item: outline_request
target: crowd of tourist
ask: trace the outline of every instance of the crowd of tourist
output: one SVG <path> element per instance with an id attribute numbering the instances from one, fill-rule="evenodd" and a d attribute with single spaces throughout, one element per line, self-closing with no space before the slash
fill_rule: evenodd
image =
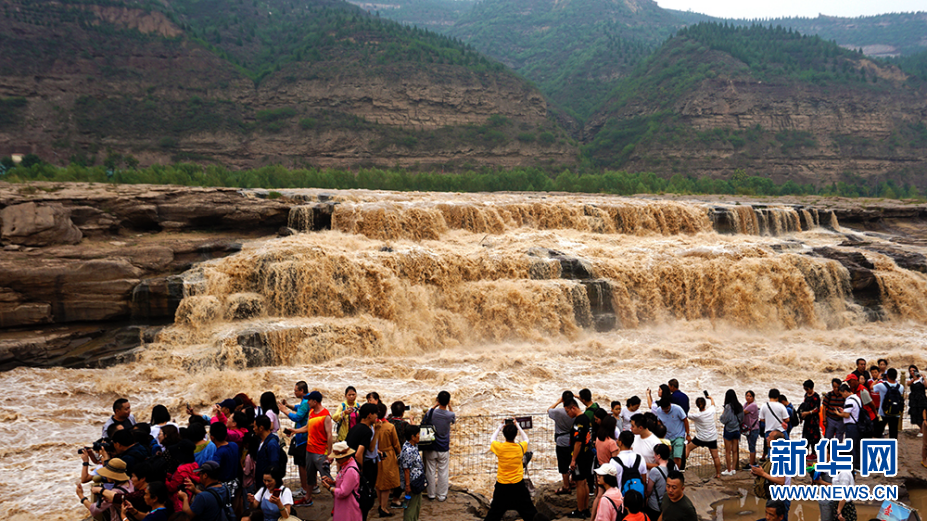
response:
<path id="1" fill-rule="evenodd" d="M 185 426 L 175 422 L 165 405 L 154 405 L 148 423 L 137 422 L 127 399 L 116 400 L 99 440 L 79 451 L 83 465 L 77 489 L 78 500 L 97 521 L 141 521 L 182 520 L 211 521 L 296 519 L 295 506 L 311 507 L 323 488 L 332 495 L 334 521 L 365 521 L 376 505 L 378 518 L 402 514 L 404 521 L 418 520 L 423 498 L 440 502 L 447 500 L 451 427 L 456 421 L 449 392 L 441 391 L 420 420 L 407 417 L 409 408 L 399 400 L 387 407 L 373 391 L 360 404 L 355 387 L 346 388 L 343 401 L 331 411 L 323 405 L 324 396 L 301 381 L 294 386 L 295 404 L 279 399 L 271 392 L 263 393 L 257 403 L 243 393 L 219 402 L 203 415 L 186 406 Z M 556 458 L 561 480 L 555 494 L 576 494 L 576 507 L 568 517 L 601 521 L 691 521 L 699 517 L 685 493 L 685 464 L 695 450 L 706 449 L 718 478 L 746 471 L 759 483 L 789 485 L 791 479 L 770 475 L 769 444 L 799 428 L 809 447 L 808 463 L 815 461 L 814 445 L 822 438 L 854 439 L 853 463 L 858 468 L 860 438 L 897 437 L 906 394 L 911 424 L 927 430 L 927 401 L 923 379 L 915 366 L 909 366 L 907 388 L 903 388 L 897 371 L 885 359 L 870 367 L 860 358 L 854 371 L 842 379 L 835 379 L 822 397 L 808 379 L 798 407 L 777 389 L 767 391 L 768 400 L 760 406 L 752 389 L 745 392 L 743 403 L 734 389 L 725 392 L 720 414 L 714 397 L 704 390 L 692 403 L 675 378 L 646 393 L 647 409 L 639 396 L 612 402 L 607 410 L 593 401 L 591 390 L 565 391 L 547 412 L 553 423 Z M 544 519 L 533 503 L 531 485 L 524 477 L 532 455 L 529 438 L 514 417 L 499 423 L 488 448 L 498 461 L 495 489 L 486 520 L 498 521 L 511 509 L 527 520 Z M 821 520 L 846 519 L 852 503 L 821 504 Z M 853 473 L 813 474 L 813 484 L 853 484 Z M 766 520 L 788 519 L 789 502 L 768 502 Z M 283 481 L 290 460 L 297 470 L 299 490 L 290 490 Z M 743 437 L 749 455 L 741 468 L 739 445 Z M 294 423 L 292 428 L 280 428 L 283 415 Z M 922 448 L 922 465 L 927 466 L 927 440 Z"/>

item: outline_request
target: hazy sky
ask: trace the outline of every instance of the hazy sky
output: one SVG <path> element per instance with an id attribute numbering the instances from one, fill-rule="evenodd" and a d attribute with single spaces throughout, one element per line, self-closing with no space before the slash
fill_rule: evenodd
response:
<path id="1" fill-rule="evenodd" d="M 922 0 L 786 0 L 754 2 L 746 0 L 656 0 L 660 7 L 670 9 L 687 10 L 724 18 L 770 18 L 792 16 L 815 17 L 819 14 L 848 17 L 863 16 L 895 12 L 927 11 L 927 1 Z"/>

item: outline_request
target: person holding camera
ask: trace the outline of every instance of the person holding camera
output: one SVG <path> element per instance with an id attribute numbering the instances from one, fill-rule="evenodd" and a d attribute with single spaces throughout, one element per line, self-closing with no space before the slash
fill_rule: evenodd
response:
<path id="1" fill-rule="evenodd" d="M 115 450 L 115 455 L 125 462 L 127 471 L 131 472 L 134 466 L 148 459 L 151 455 L 148 448 L 138 443 L 132 430 L 121 429 L 115 432 L 112 437 L 112 443 Z"/>
<path id="2" fill-rule="evenodd" d="M 106 462 L 104 466 L 96 471 L 100 481 L 95 480 L 90 490 L 94 500 L 85 496 L 82 483 L 78 483 L 76 491 L 80 504 L 87 508 L 92 517 L 98 517 L 108 514 L 110 519 L 122 519 L 121 515 L 122 507 L 126 495 L 134 491 L 129 477 L 126 473 L 126 463 L 117 457 Z M 115 493 L 110 501 L 103 494 L 104 490 L 111 490 Z"/>
<path id="3" fill-rule="evenodd" d="M 291 490 L 283 485 L 282 476 L 280 476 L 275 468 L 267 468 L 263 476 L 263 486 L 254 494 L 247 494 L 247 505 L 254 510 L 260 510 L 263 521 L 276 521 L 280 519 L 286 519 L 290 517 L 294 503 Z M 241 521 L 251 521 L 253 514 L 243 517 Z"/>
<path id="4" fill-rule="evenodd" d="M 497 477 L 492 500 L 485 521 L 499 521 L 508 510 L 516 510 L 525 521 L 532 521 L 537 513 L 529 491 L 524 481 L 524 456 L 528 450 L 528 437 L 514 418 L 506 418 L 497 428 L 491 438 L 490 450 L 498 458 Z M 497 439 L 501 431 L 506 441 L 501 442 Z"/>
<path id="5" fill-rule="evenodd" d="M 166 521 L 170 518 L 167 509 L 167 505 L 170 500 L 170 494 L 164 482 L 156 481 L 147 485 L 143 495 L 144 502 L 147 506 L 147 512 L 141 512 L 129 502 L 124 502 L 122 510 L 122 520 L 149 521 Z"/>
<path id="6" fill-rule="evenodd" d="M 227 516 L 222 516 L 226 506 L 231 501 L 227 488 L 220 482 L 221 471 L 217 462 L 209 460 L 195 471 L 203 488 L 198 489 L 191 478 L 185 478 L 185 487 L 188 492 L 180 491 L 177 494 L 182 503 L 181 511 L 191 519 L 202 521 L 218 521 Z M 190 500 L 191 494 L 193 498 L 192 504 Z"/>

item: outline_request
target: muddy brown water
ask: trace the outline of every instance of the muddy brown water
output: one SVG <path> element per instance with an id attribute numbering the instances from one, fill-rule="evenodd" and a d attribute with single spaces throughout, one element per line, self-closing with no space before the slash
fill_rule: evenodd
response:
<path id="1" fill-rule="evenodd" d="M 174 322 L 133 362 L 106 369 L 17 369 L 0 374 L 0 517 L 63 520 L 82 516 L 73 488 L 81 467 L 76 450 L 95 441 L 115 397 L 129 397 L 138 420 L 146 421 L 154 404 L 164 404 L 178 418 L 188 402 L 204 412 L 210 404 L 243 391 L 256 399 L 264 389 L 288 398 L 297 379 L 325 393 L 325 406 L 337 406 L 346 385 L 355 385 L 362 394 L 375 389 L 387 403 L 400 398 L 419 410 L 431 404 L 438 389 L 450 390 L 458 414 L 538 412 L 553 403 L 564 389 L 591 388 L 599 404 L 639 395 L 675 376 L 692 398 L 704 388 L 719 398 L 727 388 L 763 391 L 775 385 L 795 401 L 806 377 L 822 383 L 851 371 L 857 356 L 889 358 L 895 367 L 927 363 L 927 274 L 899 268 L 889 256 L 863 250 L 881 291 L 881 321 L 853 300 L 850 272 L 838 262 L 810 255 L 815 246 L 858 251 L 841 245 L 851 231 L 790 206 L 730 207 L 735 234 L 715 233 L 707 204 L 582 196 L 407 194 L 363 192 L 329 192 L 339 203 L 332 218 L 333 230 L 246 243 L 241 254 L 201 264 L 185 275 L 185 297 Z M 489 490 L 493 477 L 484 475 L 459 480 L 479 489 Z M 724 505 L 724 520 L 730 516 L 745 505 Z M 890 237 L 872 235 L 865 240 L 894 245 Z M 599 322 L 618 326 L 601 332 L 592 327 Z M 925 253 L 923 246 L 904 246 L 914 253 Z"/>

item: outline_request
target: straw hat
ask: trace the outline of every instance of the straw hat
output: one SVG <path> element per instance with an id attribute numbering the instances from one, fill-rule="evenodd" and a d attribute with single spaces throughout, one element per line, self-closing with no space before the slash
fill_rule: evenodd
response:
<path id="1" fill-rule="evenodd" d="M 120 482 L 129 481 L 129 477 L 126 473 L 126 463 L 122 460 L 118 458 L 113 458 L 106 462 L 105 466 L 97 470 L 97 474 L 114 481 Z"/>
<path id="2" fill-rule="evenodd" d="M 337 459 L 341 459 L 346 458 L 351 456 L 355 453 L 354 449 L 350 448 L 346 442 L 342 441 L 342 442 L 335 443 L 332 447 L 332 453 L 333 457 Z"/>

